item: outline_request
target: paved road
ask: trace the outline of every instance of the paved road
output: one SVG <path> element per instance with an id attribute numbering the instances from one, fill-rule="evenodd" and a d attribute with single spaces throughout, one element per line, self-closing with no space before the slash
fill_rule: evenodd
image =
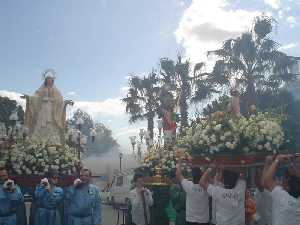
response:
<path id="1" fill-rule="evenodd" d="M 122 224 L 122 215 L 120 212 L 120 219 L 119 224 L 117 224 L 117 214 L 118 216 L 117 210 L 114 210 L 111 206 L 107 205 L 102 205 L 102 225 L 119 225 Z"/>
<path id="2" fill-rule="evenodd" d="M 102 204 L 102 225 L 120 225 L 122 224 L 122 213 L 120 213 L 120 219 L 119 224 L 117 224 L 117 221 L 118 211 L 112 208 L 111 206 Z M 30 203 L 26 203 L 27 216 L 28 214 L 29 216 Z"/>

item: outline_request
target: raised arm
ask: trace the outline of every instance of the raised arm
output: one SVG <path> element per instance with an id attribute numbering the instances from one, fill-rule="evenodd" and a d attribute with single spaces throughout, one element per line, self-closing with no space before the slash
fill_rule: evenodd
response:
<path id="1" fill-rule="evenodd" d="M 177 181 L 181 183 L 184 178 L 183 174 L 182 176 L 181 167 L 181 162 L 180 160 L 176 166 L 176 177 Z"/>
<path id="2" fill-rule="evenodd" d="M 271 191 L 276 187 L 276 183 L 274 179 L 275 174 L 278 167 L 278 164 L 284 160 L 288 159 L 288 156 L 282 155 L 278 155 L 275 160 L 269 167 L 266 171 L 264 175 L 264 177 L 263 182 L 265 187 L 270 191 Z"/>
<path id="3" fill-rule="evenodd" d="M 202 176 L 199 182 L 200 186 L 204 189 L 207 190 L 209 185 L 210 175 L 210 174 L 212 170 L 213 169 L 210 168 L 206 169 L 206 170 Z"/>
<path id="4" fill-rule="evenodd" d="M 267 156 L 266 158 L 264 167 L 262 173 L 260 181 L 261 183 L 262 188 L 266 188 L 265 183 L 265 176 L 269 167 L 270 167 L 273 161 L 273 156 Z"/>

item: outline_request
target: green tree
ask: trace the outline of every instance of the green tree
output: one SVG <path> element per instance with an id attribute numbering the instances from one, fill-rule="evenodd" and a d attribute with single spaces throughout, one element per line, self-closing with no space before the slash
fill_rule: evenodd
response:
<path id="1" fill-rule="evenodd" d="M 80 117 L 83 121 L 83 123 L 81 129 L 82 134 L 86 136 L 87 138 L 87 147 L 86 156 L 99 155 L 103 153 L 107 152 L 115 148 L 119 147 L 119 145 L 116 140 L 112 137 L 112 133 L 111 130 L 104 126 L 104 124 L 100 123 L 95 123 L 90 115 L 86 112 L 79 109 L 73 114 L 73 117 L 66 122 L 72 127 L 76 127 L 76 122 Z M 94 142 L 92 142 L 91 131 L 94 127 L 96 130 L 96 134 Z"/>
<path id="2" fill-rule="evenodd" d="M 160 91 L 158 80 L 158 76 L 153 70 L 149 75 L 142 78 L 135 76 L 131 77 L 129 81 L 129 89 L 126 97 L 121 100 L 126 104 L 126 111 L 130 116 L 129 123 L 133 123 L 139 120 L 147 119 L 147 126 L 150 133 L 150 137 L 153 138 L 154 119 L 158 112 L 160 107 L 159 96 L 159 89 Z"/>
<path id="3" fill-rule="evenodd" d="M 232 81 L 235 81 L 241 93 L 244 97 L 243 103 L 246 109 L 252 104 L 256 103 L 258 90 L 268 90 L 275 92 L 285 83 L 289 82 L 295 79 L 295 74 L 292 74 L 289 69 L 295 62 L 294 58 L 288 56 L 278 50 L 279 44 L 270 38 L 276 22 L 272 18 L 265 16 L 255 17 L 253 28 L 251 30 L 234 39 L 226 40 L 221 48 L 217 50 L 209 52 L 208 54 L 217 56 L 218 59 L 210 76 L 206 77 L 207 85 L 214 88 L 215 90 L 219 90 L 223 87 L 230 88 Z"/>
<path id="4" fill-rule="evenodd" d="M 77 109 L 73 115 L 67 122 L 71 127 L 75 127 L 78 125 L 76 124 L 79 118 L 81 118 L 83 121 L 83 125 L 82 123 L 81 130 L 82 134 L 87 135 L 85 136 L 90 136 L 90 130 L 94 127 L 94 123 L 92 117 L 86 112 L 80 109 Z M 88 141 L 90 141 L 89 139 Z"/>
<path id="5" fill-rule="evenodd" d="M 6 127 L 7 128 L 13 125 L 12 123 L 13 122 L 9 120 L 11 113 L 17 110 L 18 112 L 19 122 L 20 120 L 23 124 L 24 118 L 24 112 L 23 108 L 20 105 L 19 106 L 15 100 L 12 100 L 6 97 L 1 97 L 0 95 L 0 122 L 4 123 Z"/>

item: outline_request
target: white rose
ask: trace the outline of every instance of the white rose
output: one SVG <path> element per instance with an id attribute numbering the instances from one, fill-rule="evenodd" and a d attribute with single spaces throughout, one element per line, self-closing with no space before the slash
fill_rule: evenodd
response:
<path id="1" fill-rule="evenodd" d="M 222 126 L 221 124 L 217 124 L 214 128 L 215 131 L 217 131 L 221 130 Z"/>
<path id="2" fill-rule="evenodd" d="M 269 151 L 273 150 L 271 148 L 271 144 L 268 142 L 263 146 Z"/>
<path id="3" fill-rule="evenodd" d="M 230 142 L 226 142 L 225 145 L 227 148 L 230 148 L 231 144 Z"/>

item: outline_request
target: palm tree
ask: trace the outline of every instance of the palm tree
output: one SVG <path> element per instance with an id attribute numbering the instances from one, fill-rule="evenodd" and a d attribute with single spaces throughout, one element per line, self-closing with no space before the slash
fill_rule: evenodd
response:
<path id="1" fill-rule="evenodd" d="M 131 77 L 129 81 L 129 89 L 126 97 L 121 100 L 126 104 L 126 111 L 130 116 L 129 122 L 134 123 L 138 121 L 138 120 L 142 120 L 147 119 L 147 126 L 150 133 L 150 138 L 153 138 L 154 119 L 159 109 L 160 104 L 159 103 L 159 95 L 158 78 L 156 73 L 153 71 L 147 76 L 142 78 L 135 76 Z"/>
<path id="2" fill-rule="evenodd" d="M 249 105 L 256 103 L 256 94 L 257 90 L 271 90 L 275 92 L 285 83 L 294 80 L 296 75 L 291 73 L 289 68 L 295 62 L 293 58 L 286 55 L 278 50 L 279 44 L 270 38 L 276 21 L 269 17 L 263 15 L 255 18 L 253 28 L 248 32 L 243 33 L 241 36 L 234 39 L 230 39 L 225 41 L 221 49 L 209 52 L 208 54 L 213 54 L 219 58 L 215 65 L 212 73 L 206 80 L 208 84 L 214 84 L 216 88 L 223 87 L 230 87 L 232 82 L 235 81 L 245 99 L 245 106 L 248 110 Z"/>

